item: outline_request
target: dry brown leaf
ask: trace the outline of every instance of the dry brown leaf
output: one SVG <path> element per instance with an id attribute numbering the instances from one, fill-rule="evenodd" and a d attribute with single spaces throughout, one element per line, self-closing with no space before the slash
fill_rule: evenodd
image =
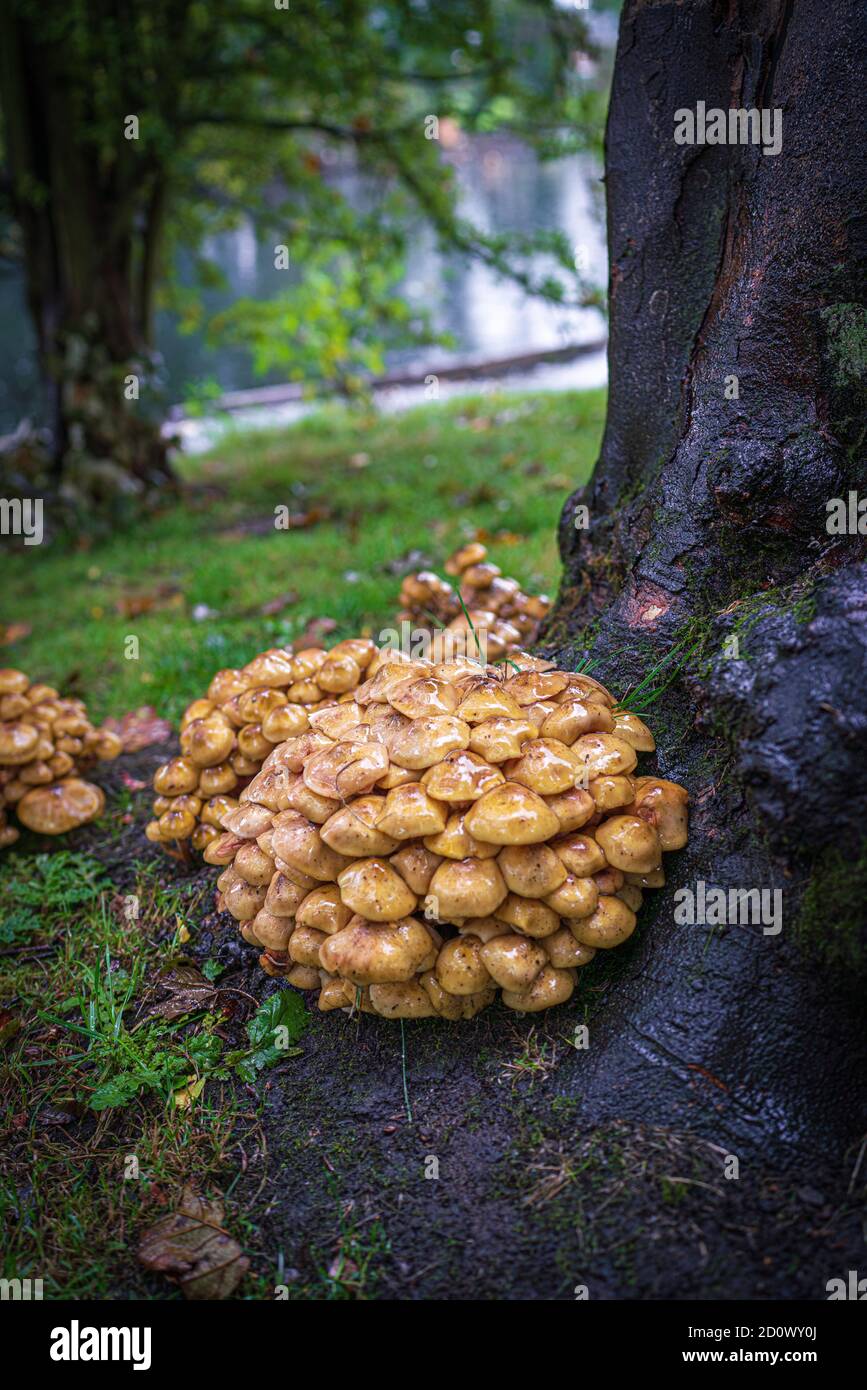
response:
<path id="1" fill-rule="evenodd" d="M 310 620 L 304 630 L 299 636 L 293 639 L 292 646 L 296 652 L 312 647 L 318 647 L 322 645 L 325 637 L 336 629 L 337 625 L 336 621 L 327 617 L 321 617 Z"/>
<path id="2" fill-rule="evenodd" d="M 162 1274 L 179 1285 L 186 1298 L 197 1300 L 220 1300 L 231 1295 L 248 1269 L 249 1263 L 240 1246 L 223 1227 L 224 1209 L 219 1199 L 207 1200 L 188 1187 L 183 1191 L 177 1210 L 159 1220 L 142 1235 L 138 1250 L 138 1259 L 147 1269 Z"/>
<path id="3" fill-rule="evenodd" d="M 22 622 L 14 622 L 7 625 L 0 625 L 0 646 L 10 645 L 25 638 L 30 635 L 32 628 L 30 624 Z"/>
<path id="4" fill-rule="evenodd" d="M 171 725 L 159 717 L 152 706 L 144 706 L 124 714 L 121 719 L 109 718 L 104 721 L 103 727 L 117 734 L 121 741 L 125 752 L 135 752 L 152 745 L 170 741 L 174 736 Z"/>
<path id="5" fill-rule="evenodd" d="M 122 617 L 135 617 L 157 609 L 179 606 L 183 601 L 183 597 L 177 585 L 164 584 L 151 591 L 121 596 L 115 603 L 115 609 Z"/>
<path id="6" fill-rule="evenodd" d="M 138 1022 L 157 1016 L 167 1020 L 171 1020 L 207 1007 L 212 1003 L 217 993 L 215 986 L 204 978 L 198 969 L 192 966 L 179 965 L 172 968 L 169 973 L 157 981 L 158 985 L 168 993 L 161 1001 L 148 1005 Z"/>

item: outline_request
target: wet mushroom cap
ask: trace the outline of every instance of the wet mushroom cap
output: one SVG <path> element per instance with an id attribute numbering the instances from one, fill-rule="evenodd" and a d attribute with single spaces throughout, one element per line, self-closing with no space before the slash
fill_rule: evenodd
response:
<path id="1" fill-rule="evenodd" d="M 476 839 L 502 845 L 539 843 L 548 840 L 559 832 L 560 826 L 555 814 L 536 793 L 519 783 L 502 782 L 503 784 L 484 794 L 467 813 L 465 823 L 468 830 Z"/>
<path id="2" fill-rule="evenodd" d="M 42 834 L 56 835 L 65 833 L 96 818 L 104 810 L 105 798 L 100 788 L 78 778 L 67 778 L 49 786 L 39 786 L 28 792 L 17 804 L 16 810 L 19 820 L 30 829 Z"/>
<path id="3" fill-rule="evenodd" d="M 597 950 L 615 947 L 633 932 L 644 889 L 665 880 L 660 863 L 665 844 L 685 834 L 686 794 L 673 783 L 631 775 L 648 736 L 633 720 L 619 723 L 613 698 L 596 682 L 520 652 L 499 668 L 442 649 L 433 640 L 430 661 L 346 646 L 328 665 L 331 692 L 316 683 L 331 658 L 324 652 L 273 655 L 244 669 L 246 684 L 217 709 L 201 703 L 184 729 L 180 772 L 191 765 L 190 788 L 167 774 L 150 837 L 165 842 L 168 832 L 185 833 L 221 868 L 218 905 L 236 916 L 243 939 L 258 947 L 263 969 L 301 989 L 318 990 L 321 1011 L 368 1012 L 387 1018 L 469 1020 L 498 997 L 511 1009 L 532 1013 L 565 1002 Z M 473 576 L 491 597 L 491 613 L 468 602 L 473 621 L 489 622 L 489 652 L 501 650 L 500 616 L 512 614 L 518 596 L 511 583 L 484 569 Z M 191 755 L 198 724 L 229 729 L 234 747 L 210 777 Z M 295 695 L 308 701 L 288 738 L 262 756 L 264 723 L 293 708 Z M 28 762 L 28 778 L 43 776 L 45 757 Z M 73 741 L 80 710 L 64 710 Z M 234 777 L 231 793 L 205 794 Z M 451 615 L 454 631 L 468 628 L 467 620 Z"/>

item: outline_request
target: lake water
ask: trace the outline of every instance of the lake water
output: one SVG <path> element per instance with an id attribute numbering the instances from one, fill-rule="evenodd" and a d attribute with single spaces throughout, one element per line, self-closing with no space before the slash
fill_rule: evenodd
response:
<path id="1" fill-rule="evenodd" d="M 503 358 L 581 343 L 600 342 L 605 336 L 604 317 L 595 309 L 564 309 L 535 299 L 481 265 L 444 256 L 437 250 L 432 234 L 423 229 L 413 242 L 403 291 L 412 302 L 427 308 L 437 329 L 454 335 L 455 349 L 430 348 L 419 361 L 400 353 L 389 363 L 434 372 L 446 362 Z M 447 153 L 456 166 L 461 212 L 485 230 L 529 232 L 539 228 L 558 228 L 568 236 L 588 280 L 603 287 L 607 274 L 601 170 L 590 156 L 575 156 L 542 165 L 521 143 L 496 137 L 461 138 Z M 0 434 L 13 429 L 21 418 L 43 419 L 33 336 L 25 309 L 22 278 L 14 273 L 0 277 Z M 162 313 L 157 322 L 157 344 L 163 358 L 168 403 L 182 403 L 196 382 L 215 379 L 226 393 L 280 379 L 255 377 L 246 351 L 232 347 L 207 348 L 200 334 L 182 335 L 173 317 Z M 205 292 L 206 313 L 216 313 L 240 297 L 268 297 L 275 289 L 273 246 L 259 244 L 251 223 L 209 242 L 203 249 L 218 262 L 226 278 L 226 289 Z M 604 352 L 544 366 L 506 378 L 505 385 L 556 389 L 601 384 L 605 379 Z M 218 420 L 190 420 L 182 429 L 186 447 L 201 448 L 225 426 Z M 302 408 L 296 404 L 243 413 L 237 422 L 269 424 L 297 417 Z M 370 197 L 352 168 L 335 167 L 327 173 L 350 199 Z M 414 387 L 386 393 L 385 407 L 399 408 L 423 397 Z M 443 384 L 443 395 L 469 386 Z M 179 268 L 182 279 L 188 279 L 183 262 Z"/>

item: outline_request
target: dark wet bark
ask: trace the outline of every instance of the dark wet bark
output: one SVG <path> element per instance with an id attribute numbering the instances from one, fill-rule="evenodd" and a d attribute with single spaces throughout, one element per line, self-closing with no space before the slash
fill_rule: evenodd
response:
<path id="1" fill-rule="evenodd" d="M 863 171 L 857 134 L 863 113 L 863 25 L 853 0 L 725 6 L 702 1 L 631 4 L 623 12 L 607 136 L 611 332 L 609 414 L 593 482 L 567 502 L 560 527 L 565 578 L 548 636 L 551 649 L 567 663 L 591 645 L 599 676 L 622 696 L 671 646 L 684 645 L 656 683 L 677 677 L 647 714 L 658 738 L 657 767 L 691 790 L 691 845 L 671 861 L 667 888 L 653 899 L 624 977 L 607 993 L 593 1025 L 594 1044 L 583 1064 L 585 1114 L 698 1125 L 738 1152 L 789 1154 L 828 1146 L 839 1155 L 864 1131 L 865 1071 L 857 972 L 864 953 L 867 874 L 867 713 L 867 537 L 828 534 L 826 502 L 858 488 L 865 497 L 864 412 L 854 376 L 865 353 Z M 761 925 L 677 926 L 673 891 L 701 880 L 710 886 L 781 889 L 783 932 L 764 936 Z M 774 157 L 753 146 L 674 144 L 674 112 L 702 101 L 709 107 L 781 108 L 783 151 Z M 589 508 L 589 529 L 574 527 L 578 505 Z"/>
<path id="2" fill-rule="evenodd" d="M 163 187 L 160 172 L 123 137 L 123 111 L 110 140 L 98 125 L 99 115 L 64 40 L 39 12 L 8 6 L 0 19 L 0 88 L 10 180 L 11 210 L 21 230 L 27 298 L 52 407 L 51 477 L 54 487 L 73 508 L 116 510 L 116 505 L 164 486 L 171 476 L 157 411 L 147 409 L 152 373 L 150 330 L 161 221 Z M 130 399 L 129 376 L 138 377 L 138 399 Z"/>

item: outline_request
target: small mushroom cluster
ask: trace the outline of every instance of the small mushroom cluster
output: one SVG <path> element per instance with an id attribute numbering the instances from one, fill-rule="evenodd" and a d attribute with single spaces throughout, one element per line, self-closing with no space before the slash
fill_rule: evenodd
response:
<path id="1" fill-rule="evenodd" d="M 448 634 L 484 633 L 486 658 L 495 660 L 534 643 L 543 620 L 550 608 L 550 600 L 544 595 L 534 596 L 524 593 L 517 580 L 505 577 L 497 566 L 487 561 L 487 548 L 479 542 L 471 542 L 455 552 L 445 564 L 446 572 L 459 580 L 458 590 L 430 570 L 406 576 L 401 587 L 399 620 L 411 622 L 416 629 L 431 631 L 433 640 L 429 654 L 435 659 L 454 655 L 454 647 L 448 645 Z M 467 638 L 466 655 L 474 655 L 474 645 Z"/>
<path id="2" fill-rule="evenodd" d="M 147 839 L 165 846 L 189 842 L 200 852 L 219 835 L 223 815 L 237 806 L 239 797 L 275 746 L 309 730 L 308 713 L 343 697 L 360 684 L 377 648 L 371 640 L 358 638 L 337 643 L 330 651 L 311 647 L 293 654 L 292 648 L 274 648 L 261 653 L 240 669 L 222 669 L 214 675 L 205 697 L 192 702 L 183 715 L 180 734 L 181 754 L 160 766 L 154 776 L 153 819 L 146 828 Z"/>
<path id="3" fill-rule="evenodd" d="M 98 761 L 112 759 L 121 752 L 121 740 L 110 730 L 93 727 L 82 700 L 61 697 L 53 686 L 31 682 L 24 672 L 10 668 L 0 669 L 0 849 L 13 843 L 19 838 L 19 830 L 8 822 L 7 808 L 13 807 L 20 822 L 38 833 L 55 835 L 64 833 L 97 817 L 104 807 L 104 792 L 79 776 Z"/>
<path id="4" fill-rule="evenodd" d="M 655 747 L 650 730 L 636 715 L 619 712 L 609 692 L 589 675 L 559 671 L 550 662 L 518 654 L 507 668 L 480 665 L 466 658 L 435 663 L 381 650 L 369 659 L 363 683 L 307 715 L 309 727 L 276 746 L 234 806 L 221 815 L 224 832 L 206 845 L 205 860 L 221 867 L 218 904 L 237 918 L 244 939 L 261 950 L 261 966 L 302 989 L 317 990 L 320 1010 L 360 1008 L 390 1018 L 435 1016 L 470 1019 L 501 993 L 505 1006 L 535 1012 L 568 1000 L 580 969 L 601 949 L 613 948 L 631 936 L 644 889 L 663 884 L 662 853 L 687 843 L 687 792 L 662 778 L 634 776 L 638 753 Z"/>

